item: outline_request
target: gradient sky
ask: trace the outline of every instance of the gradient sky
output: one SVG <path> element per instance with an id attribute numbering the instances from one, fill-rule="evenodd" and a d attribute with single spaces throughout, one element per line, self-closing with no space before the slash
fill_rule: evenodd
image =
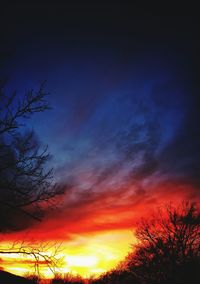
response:
<path id="1" fill-rule="evenodd" d="M 127 253 L 134 238 L 132 231 L 138 218 L 148 215 L 151 210 L 170 201 L 178 202 L 184 199 L 199 201 L 200 140 L 199 129 L 199 109 L 200 105 L 198 77 L 199 53 L 198 24 L 196 18 L 184 17 L 163 17 L 135 16 L 131 14 L 130 7 L 121 7 L 117 4 L 106 6 L 62 6 L 44 5 L 39 8 L 36 4 L 28 8 L 23 4 L 16 7 L 18 14 L 14 13 L 14 8 L 7 8 L 13 19 L 3 31 L 4 43 L 1 48 L 1 75 L 9 77 L 8 91 L 16 88 L 20 97 L 31 88 L 37 89 L 41 81 L 46 80 L 46 85 L 52 110 L 34 116 L 27 124 L 28 128 L 33 128 L 43 144 L 48 144 L 52 157 L 50 164 L 54 169 L 56 182 L 64 184 L 66 191 L 57 205 L 58 209 L 49 213 L 40 224 L 31 222 L 22 230 L 8 235 L 5 240 L 22 239 L 26 233 L 38 240 L 63 240 L 71 256 L 93 257 L 94 249 L 99 259 L 87 261 L 101 262 L 104 256 L 113 258 L 112 266 Z M 95 265 L 89 271 L 106 270 L 103 264 Z M 113 237 L 118 245 L 113 247 Z M 100 251 L 105 251 L 102 258 Z"/>

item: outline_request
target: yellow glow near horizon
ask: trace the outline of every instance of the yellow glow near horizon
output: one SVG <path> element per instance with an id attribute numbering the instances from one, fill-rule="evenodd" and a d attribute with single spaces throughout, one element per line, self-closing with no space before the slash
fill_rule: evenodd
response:
<path id="1" fill-rule="evenodd" d="M 97 257 L 93 256 L 75 255 L 77 256 L 70 256 L 66 257 L 68 265 L 70 266 L 83 267 L 93 267 L 97 264 L 98 260 Z"/>
<path id="2" fill-rule="evenodd" d="M 58 255 L 63 258 L 62 266 L 55 270 L 59 273 L 70 273 L 74 275 L 78 275 L 85 277 L 96 276 L 113 268 L 121 261 L 122 261 L 130 250 L 130 246 L 134 241 L 133 233 L 129 230 L 114 230 L 116 231 L 99 232 L 99 233 L 84 235 L 73 235 L 71 240 L 63 243 L 62 248 L 62 252 Z M 29 267 L 31 266 L 24 261 L 29 259 L 31 257 L 14 255 L 1 255 L 1 266 L 8 271 L 19 275 L 23 275 L 27 273 L 32 273 L 35 271 Z M 46 278 L 52 278 L 53 274 L 47 266 L 43 264 L 40 268 L 41 274 Z"/>

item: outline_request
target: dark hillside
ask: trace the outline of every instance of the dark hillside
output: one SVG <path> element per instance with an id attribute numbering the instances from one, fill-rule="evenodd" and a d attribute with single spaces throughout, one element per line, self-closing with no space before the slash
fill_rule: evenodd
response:
<path id="1" fill-rule="evenodd" d="M 34 283 L 30 280 L 28 280 L 22 277 L 18 276 L 15 275 L 8 272 L 2 271 L 0 271 L 0 284 L 19 284 L 17 283 L 22 284 L 29 284 Z"/>

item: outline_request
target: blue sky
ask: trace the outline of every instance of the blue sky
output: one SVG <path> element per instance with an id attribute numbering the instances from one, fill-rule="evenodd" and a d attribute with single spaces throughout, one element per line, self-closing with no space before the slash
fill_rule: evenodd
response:
<path id="1" fill-rule="evenodd" d="M 63 168 L 72 175 L 71 169 L 82 163 L 82 167 L 90 166 L 105 167 L 124 159 L 124 151 L 129 152 L 137 142 L 140 152 L 146 147 L 151 147 L 157 156 L 168 143 L 172 141 L 184 120 L 188 98 L 185 89 L 184 82 L 180 80 L 181 74 L 176 62 L 169 62 L 163 57 L 158 56 L 154 58 L 147 54 L 143 56 L 139 55 L 137 59 L 131 58 L 125 61 L 123 57 L 117 56 L 115 52 L 100 50 L 94 55 L 94 49 L 92 55 L 78 51 L 72 53 L 59 49 L 39 50 L 27 47 L 18 52 L 7 68 L 11 83 L 9 88 L 17 89 L 19 96 L 24 94 L 28 89 L 37 89 L 41 81 L 46 80 L 46 89 L 49 93 L 49 101 L 52 107 L 50 111 L 37 115 L 32 119 L 28 121 L 28 126 L 34 128 L 42 143 L 48 144 L 53 157 L 53 165 L 58 176 L 61 168 Z M 148 135 L 152 135 L 153 145 L 149 146 Z M 149 129 L 155 127 L 154 131 Z"/>

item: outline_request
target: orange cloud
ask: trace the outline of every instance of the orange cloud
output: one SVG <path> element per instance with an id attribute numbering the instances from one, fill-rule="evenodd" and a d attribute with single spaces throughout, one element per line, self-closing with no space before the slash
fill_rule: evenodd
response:
<path id="1" fill-rule="evenodd" d="M 69 199 L 65 201 L 61 208 L 51 212 L 42 222 L 36 223 L 29 229 L 7 235 L 5 237 L 10 239 L 19 238 L 23 238 L 25 234 L 31 235 L 32 239 L 41 240 L 71 240 L 71 236 L 74 234 L 92 234 L 98 232 L 113 230 L 121 230 L 134 228 L 136 222 L 140 217 L 144 217 L 154 210 L 156 206 L 160 206 L 167 202 L 171 201 L 177 203 L 184 199 L 197 200 L 198 196 L 194 187 L 190 185 L 176 182 L 170 183 L 163 182 L 155 185 L 153 184 L 148 184 L 148 190 L 138 188 L 130 183 L 118 189 L 110 189 L 104 192 L 88 191 L 79 192 L 72 196 L 75 192 L 68 193 Z"/>

